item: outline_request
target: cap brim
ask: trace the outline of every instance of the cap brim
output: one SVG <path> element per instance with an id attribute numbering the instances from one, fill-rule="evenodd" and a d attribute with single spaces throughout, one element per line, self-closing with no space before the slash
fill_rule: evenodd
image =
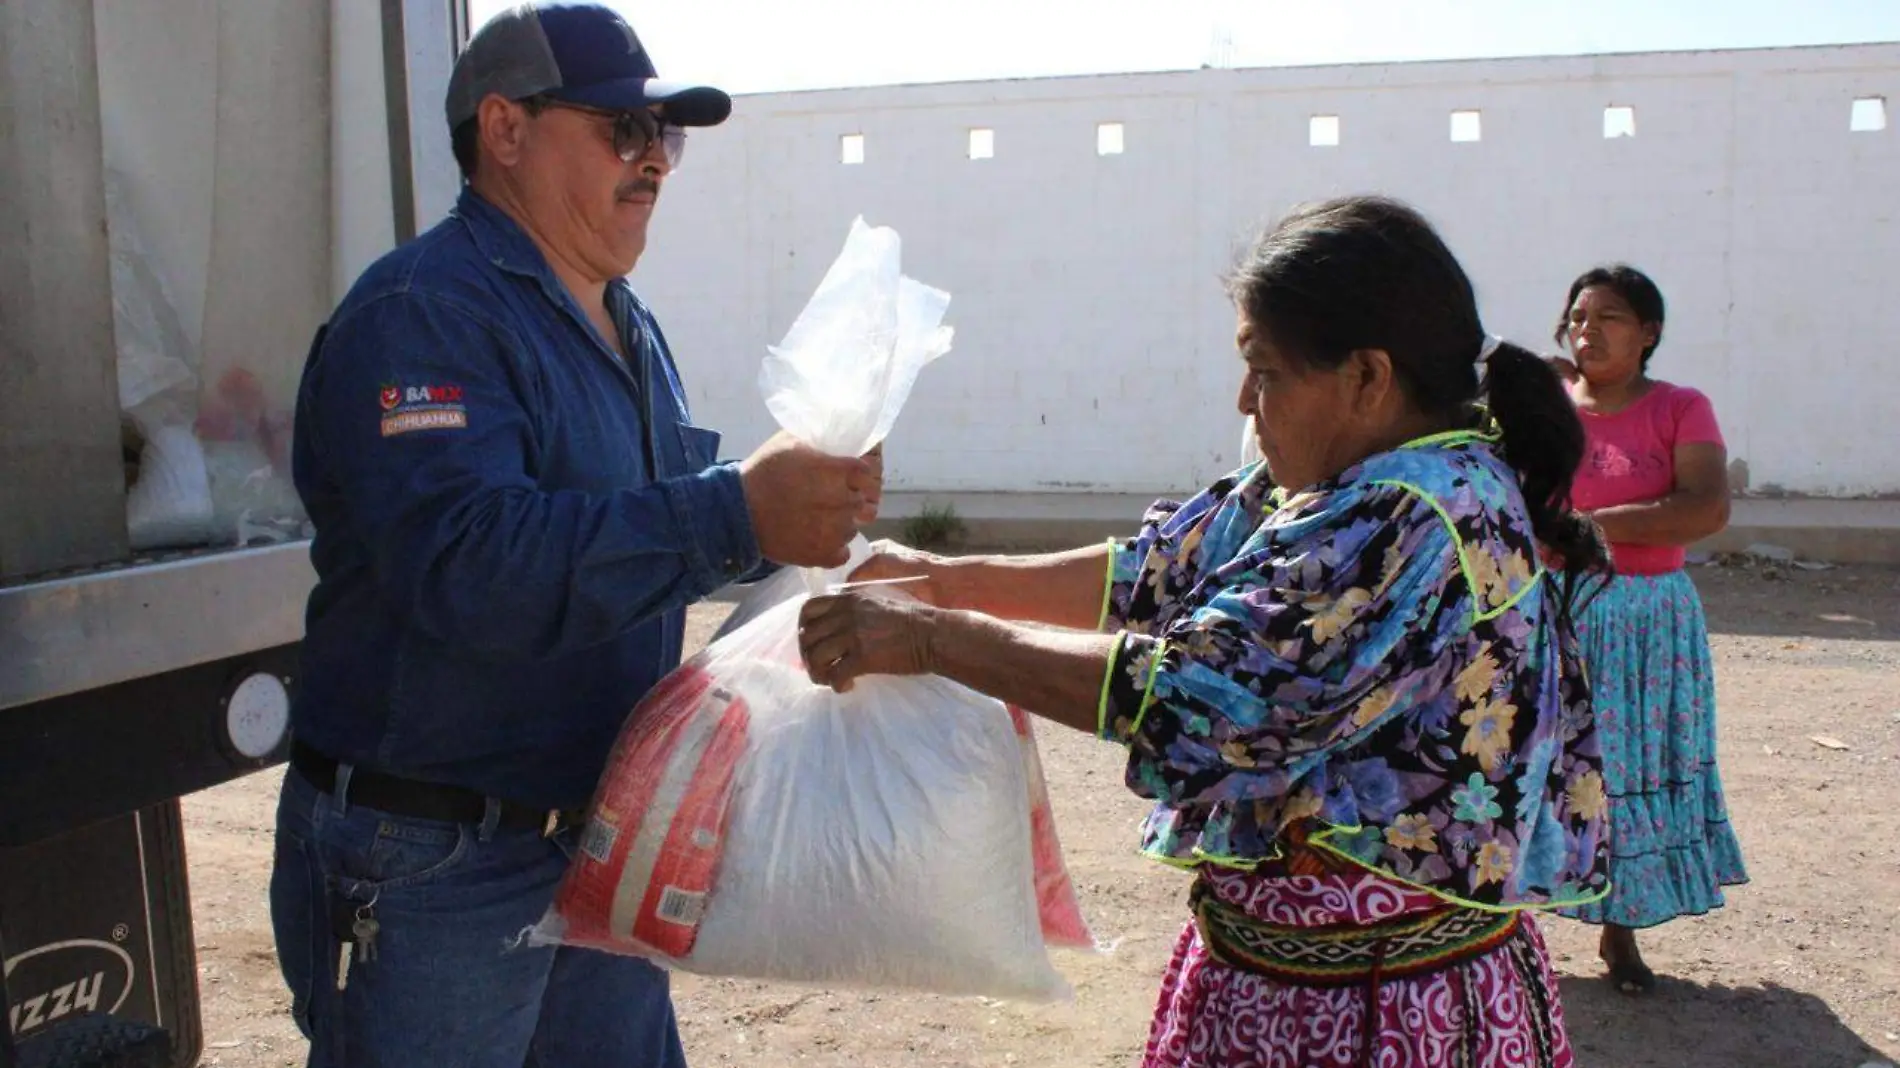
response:
<path id="1" fill-rule="evenodd" d="M 635 78 L 599 83 L 581 88 L 562 88 L 548 91 L 546 95 L 573 103 L 608 109 L 630 109 L 661 105 L 666 120 L 678 126 L 713 126 L 724 122 L 731 114 L 732 104 L 729 94 L 712 87 Z"/>

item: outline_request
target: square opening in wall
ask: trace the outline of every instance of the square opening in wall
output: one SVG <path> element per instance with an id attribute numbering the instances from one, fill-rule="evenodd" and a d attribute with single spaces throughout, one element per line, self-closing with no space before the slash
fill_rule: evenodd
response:
<path id="1" fill-rule="evenodd" d="M 1119 155 L 1124 152 L 1124 128 L 1122 123 L 1116 122 L 1099 123 L 1097 129 L 1097 153 L 1102 156 Z"/>
<path id="2" fill-rule="evenodd" d="M 974 128 L 969 130 L 968 139 L 968 157 L 973 160 L 989 159 L 994 157 L 994 130 L 987 128 Z"/>
<path id="3" fill-rule="evenodd" d="M 1629 106 L 1613 106 L 1605 107 L 1603 114 L 1603 138 L 1609 139 L 1634 137 L 1636 133 L 1634 109 Z"/>
<path id="4" fill-rule="evenodd" d="M 1313 115 L 1309 122 L 1309 145 L 1317 147 L 1337 147 L 1340 142 L 1340 118 L 1335 115 Z"/>
<path id="5" fill-rule="evenodd" d="M 865 139 L 863 134 L 847 134 L 840 137 L 840 160 L 842 164 L 849 165 L 863 164 L 865 157 Z"/>
<path id="6" fill-rule="evenodd" d="M 1855 99 L 1852 103 L 1850 114 L 1850 132 L 1875 132 L 1885 130 L 1888 124 L 1886 101 L 1884 97 L 1873 96 Z"/>
<path id="7" fill-rule="evenodd" d="M 1450 114 L 1450 140 L 1454 142 L 1479 142 L 1482 136 L 1481 113 L 1476 110 L 1456 110 Z"/>

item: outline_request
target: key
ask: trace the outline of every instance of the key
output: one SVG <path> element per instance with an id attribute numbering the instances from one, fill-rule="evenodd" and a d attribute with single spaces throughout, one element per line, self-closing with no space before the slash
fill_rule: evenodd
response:
<path id="1" fill-rule="evenodd" d="M 376 959 L 376 941 L 381 926 L 367 907 L 359 910 L 351 929 L 355 940 L 353 944 L 363 964 L 369 964 Z"/>
<path id="2" fill-rule="evenodd" d="M 340 943 L 338 964 L 336 970 L 336 990 L 340 993 L 346 990 L 348 981 L 348 975 L 354 955 L 355 944 L 350 942 Z"/>

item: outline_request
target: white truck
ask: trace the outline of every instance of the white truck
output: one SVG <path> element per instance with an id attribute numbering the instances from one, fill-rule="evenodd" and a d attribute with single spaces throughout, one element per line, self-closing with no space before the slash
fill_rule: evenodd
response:
<path id="1" fill-rule="evenodd" d="M 446 212 L 458 188 L 441 106 L 450 64 L 469 31 L 466 0 L 28 0 L 0 4 L 0 602 L 0 1036 L 0 1068 L 194 1065 L 202 1049 L 196 963 L 178 798 L 282 760 L 310 572 L 306 525 L 289 482 L 288 436 L 297 377 L 316 327 L 365 264 Z"/>

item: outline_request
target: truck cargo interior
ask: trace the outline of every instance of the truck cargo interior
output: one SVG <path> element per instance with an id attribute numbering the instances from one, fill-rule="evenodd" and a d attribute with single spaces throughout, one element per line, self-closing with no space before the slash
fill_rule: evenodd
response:
<path id="1" fill-rule="evenodd" d="M 439 119 L 441 87 L 468 27 L 461 0 L 49 0 L 0 7 L 0 254 L 0 946 L 8 1027 L 0 1029 L 0 1066 L 196 1065 L 203 1043 L 178 797 L 282 761 L 309 570 L 307 524 L 289 478 L 289 435 L 297 377 L 316 328 L 357 271 L 453 203 L 459 180 Z"/>

